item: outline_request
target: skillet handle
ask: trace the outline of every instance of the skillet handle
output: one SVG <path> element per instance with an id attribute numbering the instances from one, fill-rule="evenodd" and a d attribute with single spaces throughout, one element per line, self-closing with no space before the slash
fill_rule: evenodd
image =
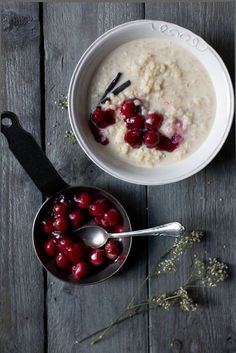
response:
<path id="1" fill-rule="evenodd" d="M 31 134 L 22 128 L 18 120 L 18 117 L 12 112 L 5 111 L 1 115 L 1 131 L 5 136 L 7 138 L 10 149 L 16 158 L 31 178 L 37 187 L 45 196 L 49 197 L 61 190 L 69 186 L 61 177 L 57 172 Z"/>

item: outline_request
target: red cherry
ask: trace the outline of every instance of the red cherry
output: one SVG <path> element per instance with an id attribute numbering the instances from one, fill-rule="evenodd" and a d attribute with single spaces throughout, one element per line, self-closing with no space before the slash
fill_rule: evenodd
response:
<path id="1" fill-rule="evenodd" d="M 95 218 L 91 218 L 87 223 L 86 221 L 86 225 L 96 225 L 96 223 L 94 219 Z"/>
<path id="2" fill-rule="evenodd" d="M 105 145 L 109 144 L 109 139 L 102 133 L 101 129 L 99 129 L 95 123 L 90 119 L 89 121 L 89 125 L 91 132 L 93 135 L 96 142 L 103 144 L 101 145 Z"/>
<path id="3" fill-rule="evenodd" d="M 115 111 L 112 109 L 108 109 L 104 112 L 106 113 L 106 117 L 108 122 L 108 125 L 112 125 L 115 124 L 116 120 L 115 119 Z"/>
<path id="4" fill-rule="evenodd" d="M 102 107 L 97 107 L 93 113 L 92 112 L 92 117 L 91 117 L 94 123 L 100 128 L 105 128 L 107 125 L 106 116 L 105 111 L 100 108 Z"/>
<path id="5" fill-rule="evenodd" d="M 51 235 L 53 238 L 54 239 L 57 241 L 59 241 L 63 236 L 62 237 L 62 232 L 58 231 L 53 231 Z"/>
<path id="6" fill-rule="evenodd" d="M 110 240 L 106 243 L 105 247 L 106 255 L 110 260 L 115 260 L 119 255 L 121 251 L 120 250 L 119 242 L 115 240 Z"/>
<path id="7" fill-rule="evenodd" d="M 85 259 L 87 255 L 87 250 L 86 246 L 82 243 L 77 243 L 75 244 L 70 245 L 72 246 L 67 247 L 65 251 L 64 251 L 67 257 L 73 264 L 77 264 L 80 261 Z"/>
<path id="8" fill-rule="evenodd" d="M 124 138 L 125 142 L 126 142 L 134 148 L 139 148 L 142 144 L 142 135 L 140 131 L 138 130 L 130 130 L 125 134 Z"/>
<path id="9" fill-rule="evenodd" d="M 108 227 L 114 226 L 118 224 L 120 220 L 120 215 L 118 211 L 114 208 L 110 209 L 104 214 L 103 219 L 106 223 L 107 225 L 108 223 Z"/>
<path id="10" fill-rule="evenodd" d="M 109 222 L 105 221 L 107 220 L 101 219 L 101 226 L 104 228 L 109 228 Z"/>
<path id="11" fill-rule="evenodd" d="M 67 237 L 63 237 L 60 239 L 59 240 L 57 244 L 58 247 L 61 252 L 67 251 L 66 250 L 67 248 L 73 244 L 72 239 L 70 237 L 66 236 Z"/>
<path id="12" fill-rule="evenodd" d="M 87 192 L 82 192 L 74 196 L 74 199 L 78 206 L 79 207 L 85 209 L 86 209 L 92 204 L 94 200 L 94 196 Z"/>
<path id="13" fill-rule="evenodd" d="M 180 135 L 176 133 L 177 134 L 174 134 L 171 138 L 172 143 L 177 144 L 178 144 L 178 146 L 183 143 L 184 139 L 183 136 Z"/>
<path id="14" fill-rule="evenodd" d="M 53 224 L 54 228 L 58 231 L 63 232 L 67 231 L 69 224 L 67 218 L 66 218 L 62 216 L 58 216 L 55 220 Z"/>
<path id="15" fill-rule="evenodd" d="M 45 219 L 44 219 L 42 223 L 43 225 L 42 224 L 43 231 L 47 234 L 51 234 L 54 230 L 54 225 L 53 227 L 54 220 L 51 218 L 47 218 Z"/>
<path id="16" fill-rule="evenodd" d="M 66 205 L 69 211 L 69 207 L 70 208 L 72 204 L 72 200 L 68 197 L 63 196 L 60 201 L 62 203 Z"/>
<path id="17" fill-rule="evenodd" d="M 100 217 L 95 217 L 94 220 L 96 225 L 101 226 L 102 226 L 102 218 Z"/>
<path id="18" fill-rule="evenodd" d="M 44 249 L 47 255 L 51 257 L 55 256 L 57 254 L 58 250 L 56 241 L 53 239 L 49 239 L 45 244 Z"/>
<path id="19" fill-rule="evenodd" d="M 145 122 L 145 127 L 149 130 L 154 130 L 160 128 L 164 119 L 162 115 L 157 113 L 151 113 L 153 114 L 148 114 L 148 118 Z"/>
<path id="20" fill-rule="evenodd" d="M 115 123 L 114 110 L 110 109 L 109 109 L 105 111 L 100 107 L 97 107 L 93 113 L 91 118 L 94 123 L 100 128 L 106 128 L 106 127 Z"/>
<path id="21" fill-rule="evenodd" d="M 183 141 L 183 140 L 182 136 L 176 134 L 174 135 L 173 135 L 171 139 L 163 135 L 160 135 L 160 139 L 156 147 L 157 150 L 171 152 L 175 150 Z"/>
<path id="22" fill-rule="evenodd" d="M 172 152 L 173 151 L 176 149 L 177 145 L 174 145 L 168 137 L 161 135 L 158 143 L 156 147 L 157 150 L 162 151 Z"/>
<path id="23" fill-rule="evenodd" d="M 124 232 L 124 226 L 122 225 L 116 225 L 112 227 L 111 230 L 111 231 L 115 233 L 119 233 Z"/>
<path id="24" fill-rule="evenodd" d="M 63 253 L 59 253 L 56 258 L 56 263 L 58 266 L 59 267 L 63 269 L 70 269 L 72 265 L 71 264 L 67 257 Z"/>
<path id="25" fill-rule="evenodd" d="M 140 105 L 135 105 L 134 101 L 135 101 L 136 98 L 132 98 L 134 99 L 128 99 L 124 100 L 121 104 L 120 109 L 121 114 L 122 114 L 126 117 L 130 117 L 135 116 L 138 112 L 139 114 L 140 109 Z"/>
<path id="26" fill-rule="evenodd" d="M 138 115 L 135 115 L 137 116 L 126 118 L 125 120 L 127 129 L 142 129 L 144 125 L 144 120 L 142 116 Z"/>
<path id="27" fill-rule="evenodd" d="M 90 259 L 89 257 L 91 263 L 95 266 L 102 266 L 100 265 L 104 264 L 106 257 L 106 253 L 104 249 L 93 249 L 90 255 Z"/>
<path id="28" fill-rule="evenodd" d="M 150 130 L 148 131 L 147 131 L 144 135 L 143 139 L 145 144 L 148 148 L 152 148 L 156 146 L 159 140 L 159 135 L 160 135 L 158 131 Z"/>
<path id="29" fill-rule="evenodd" d="M 68 211 L 68 207 L 65 203 L 61 202 L 59 202 L 55 204 L 53 208 L 53 213 L 57 216 L 63 216 L 67 215 Z"/>
<path id="30" fill-rule="evenodd" d="M 90 204 L 89 210 L 90 214 L 95 215 L 93 216 L 99 217 L 103 216 L 107 209 L 108 209 L 109 205 L 108 201 L 105 199 L 97 199 L 91 206 Z"/>
<path id="31" fill-rule="evenodd" d="M 69 218 L 71 222 L 74 225 L 72 226 L 78 227 L 84 223 L 85 221 L 85 214 L 80 210 L 75 210 L 69 213 Z"/>
<path id="32" fill-rule="evenodd" d="M 79 262 L 77 265 L 72 267 L 72 275 L 74 279 L 78 280 L 87 277 L 89 273 L 89 265 L 87 263 L 83 262 Z"/>

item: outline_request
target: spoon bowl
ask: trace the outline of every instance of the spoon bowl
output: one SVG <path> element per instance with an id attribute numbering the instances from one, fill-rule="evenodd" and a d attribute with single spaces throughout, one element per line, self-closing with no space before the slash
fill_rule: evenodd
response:
<path id="1" fill-rule="evenodd" d="M 99 248 L 103 246 L 107 241 L 110 238 L 110 234 L 104 229 L 98 226 L 92 225 L 88 225 L 83 227 L 82 227 L 75 231 L 74 233 L 78 236 L 79 236 L 82 241 L 88 246 L 94 248 Z M 118 232 L 116 235 L 117 238 L 121 236 Z"/>
<path id="2" fill-rule="evenodd" d="M 122 239 L 125 238 L 129 238 L 133 236 L 161 236 L 178 237 L 185 232 L 185 228 L 180 223 L 176 222 L 170 223 L 154 227 L 142 230 L 117 233 L 108 233 L 105 229 L 95 225 L 87 225 L 77 229 L 74 233 L 80 237 L 87 246 L 94 248 L 99 248 L 103 246 L 107 242 L 109 238 L 116 238 L 118 237 Z"/>

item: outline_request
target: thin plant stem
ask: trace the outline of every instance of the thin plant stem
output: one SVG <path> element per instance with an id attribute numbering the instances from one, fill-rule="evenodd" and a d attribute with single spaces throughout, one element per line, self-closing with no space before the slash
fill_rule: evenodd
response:
<path id="1" fill-rule="evenodd" d="M 178 298 L 180 297 L 179 293 L 178 295 L 174 295 L 166 298 L 162 300 L 166 301 Z"/>
<path id="2" fill-rule="evenodd" d="M 80 340 L 76 341 L 76 344 L 80 344 L 88 340 L 94 336 L 98 334 L 103 331 L 105 329 L 110 327 L 110 325 L 108 325 L 92 333 L 85 337 Z M 135 316 L 140 315 L 147 312 L 147 309 L 145 309 L 141 311 L 133 312 L 132 314 L 128 314 L 126 317 L 122 318 L 116 322 L 116 326 L 117 325 Z M 153 307 L 152 309 L 154 309 Z"/>
<path id="3" fill-rule="evenodd" d="M 130 308 L 136 297 L 143 287 L 148 280 L 149 280 L 150 276 L 150 275 L 146 277 L 142 282 L 133 296 L 128 304 L 126 308 Z"/>
<path id="4" fill-rule="evenodd" d="M 81 343 L 95 336 L 96 336 L 90 344 L 94 344 L 100 341 L 113 327 L 122 322 L 134 316 L 155 308 L 161 306 L 156 302 L 151 299 L 135 304 L 134 303 L 137 296 L 143 287 L 149 279 L 154 277 L 158 277 L 163 271 L 161 273 L 161 266 L 159 272 L 157 272 L 158 267 L 161 263 L 167 256 L 171 254 L 173 247 L 171 247 L 165 254 L 161 256 L 156 266 L 152 270 L 149 274 L 141 283 L 137 289 L 135 293 L 131 298 L 128 304 L 124 310 L 108 325 L 97 331 L 76 342 Z M 181 294 L 176 294 L 177 290 L 183 288 L 187 289 L 192 287 L 196 288 L 202 287 L 201 285 L 196 283 L 200 280 L 196 279 L 190 282 L 194 275 L 194 271 L 192 271 L 186 283 L 172 292 L 166 293 L 167 296 L 161 300 L 165 301 L 169 301 L 181 297 Z M 171 259 L 172 261 L 176 261 L 182 253 L 181 251 L 178 255 L 174 254 L 174 255 Z M 145 306 L 149 307 L 144 310 L 138 310 Z M 186 248 L 182 249 L 186 251 Z"/>
<path id="5" fill-rule="evenodd" d="M 143 280 L 133 296 L 130 301 L 128 305 L 127 304 L 127 308 L 129 308 L 131 306 L 138 294 L 141 290 L 147 281 L 154 276 L 155 276 L 156 269 L 156 265 L 154 268 L 144 280 Z M 171 247 L 164 255 L 162 255 L 158 263 L 159 263 L 169 255 L 171 251 Z"/>
<path id="6" fill-rule="evenodd" d="M 151 302 L 149 301 L 145 301 L 134 305 L 132 305 L 128 308 L 126 309 L 128 310 L 132 310 L 138 308 L 142 306 L 151 304 Z"/>
<path id="7" fill-rule="evenodd" d="M 147 277 L 146 277 L 138 288 L 136 292 L 126 307 L 116 319 L 109 325 L 105 328 L 103 333 L 96 338 L 95 339 L 92 344 L 96 343 L 104 337 L 104 335 L 108 333 L 112 327 L 116 325 L 116 322 L 120 320 L 121 319 L 123 315 L 125 315 L 128 310 L 134 308 L 132 305 L 137 295 L 143 287 L 148 280 L 154 275 L 156 267 L 155 268 Z M 160 263 L 171 251 L 171 249 L 170 249 L 163 255 L 162 255 L 159 261 Z M 144 305 L 148 305 L 149 304 L 148 302 Z M 137 307 L 141 306 L 138 303 Z"/>
<path id="8" fill-rule="evenodd" d="M 106 327 L 102 332 L 103 333 L 99 335 L 95 337 L 95 339 L 90 343 L 93 344 L 94 344 L 101 340 L 119 321 L 119 320 L 123 319 L 123 317 L 126 312 L 124 311 L 118 316 L 117 317 L 117 318 L 111 322 L 111 324 Z"/>
<path id="9" fill-rule="evenodd" d="M 190 284 L 183 287 L 183 288 L 187 289 L 192 288 L 202 288 L 202 286 L 200 285 L 192 285 Z"/>
<path id="10" fill-rule="evenodd" d="M 110 329 L 119 324 L 137 315 L 147 312 L 148 308 L 141 311 L 133 311 L 135 312 L 131 313 L 128 312 L 134 309 L 139 309 L 139 308 L 149 304 L 152 304 L 152 302 L 148 301 L 138 304 L 134 305 L 128 309 L 124 312 L 121 314 L 126 314 L 125 318 L 120 316 L 119 314 L 120 318 L 117 317 L 111 324 L 106 326 L 101 329 L 96 331 L 82 339 L 76 342 L 76 343 L 80 344 L 88 340 L 93 337 L 93 336 L 98 335 L 91 343 L 91 344 L 95 344 L 103 338 L 105 334 L 107 334 Z M 163 299 L 166 301 L 177 298 L 181 295 L 174 295 Z M 156 309 L 154 308 L 158 306 L 156 304 L 155 307 L 149 309 L 151 310 Z M 103 332 L 102 333 L 102 334 L 99 333 Z"/>
<path id="11" fill-rule="evenodd" d="M 156 269 L 156 265 L 153 270 L 150 273 L 142 282 L 126 307 L 116 318 L 116 319 L 111 322 L 112 323 L 108 325 L 104 328 L 98 331 L 99 335 L 91 342 L 91 344 L 95 344 L 101 340 L 114 326 L 124 320 L 123 316 L 127 314 L 127 312 L 134 309 L 134 307 L 138 308 L 144 305 L 148 305 L 151 302 L 147 302 L 143 304 L 138 304 L 135 306 L 132 305 L 135 299 L 140 291 L 148 280 L 155 275 Z M 159 263 L 168 256 L 171 252 L 171 247 L 165 254 L 161 256 L 158 263 Z M 78 341 L 78 343 L 81 343 L 90 338 L 94 336 L 97 333 L 92 333 L 94 334 L 89 335 L 89 337 L 85 337 L 82 341 Z M 127 316 L 128 319 L 131 316 Z"/>
<path id="12" fill-rule="evenodd" d="M 196 278 L 196 279 L 190 282 L 191 281 L 187 281 L 185 287 L 186 288 L 199 288 L 203 286 L 199 283 L 199 278 Z"/>

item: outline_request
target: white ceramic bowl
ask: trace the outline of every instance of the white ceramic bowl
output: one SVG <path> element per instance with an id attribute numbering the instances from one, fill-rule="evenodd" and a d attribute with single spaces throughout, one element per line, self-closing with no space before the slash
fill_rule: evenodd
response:
<path id="1" fill-rule="evenodd" d="M 79 61 L 75 69 L 70 82 L 68 98 L 69 108 L 69 117 L 72 128 L 75 135 L 82 148 L 91 160 L 108 173 L 122 180 L 133 183 L 147 185 L 160 185 L 175 182 L 186 178 L 196 173 L 205 167 L 217 154 L 225 141 L 230 129 L 233 118 L 234 106 L 234 98 L 232 84 L 227 70 L 222 60 L 215 50 L 211 47 L 200 37 L 188 30 L 174 24 L 160 21 L 142 20 L 125 23 L 110 30 L 102 35 L 88 48 Z M 199 59 L 208 72 L 213 84 L 216 95 L 216 113 L 213 125 L 207 138 L 197 150 L 186 158 L 171 165 L 148 168 L 136 167 L 124 162 L 109 155 L 104 147 L 96 142 L 89 129 L 88 124 L 89 115 L 87 99 L 88 88 L 92 77 L 96 69 L 104 57 L 117 47 L 129 41 L 148 37 L 167 38 L 187 49 Z"/>

